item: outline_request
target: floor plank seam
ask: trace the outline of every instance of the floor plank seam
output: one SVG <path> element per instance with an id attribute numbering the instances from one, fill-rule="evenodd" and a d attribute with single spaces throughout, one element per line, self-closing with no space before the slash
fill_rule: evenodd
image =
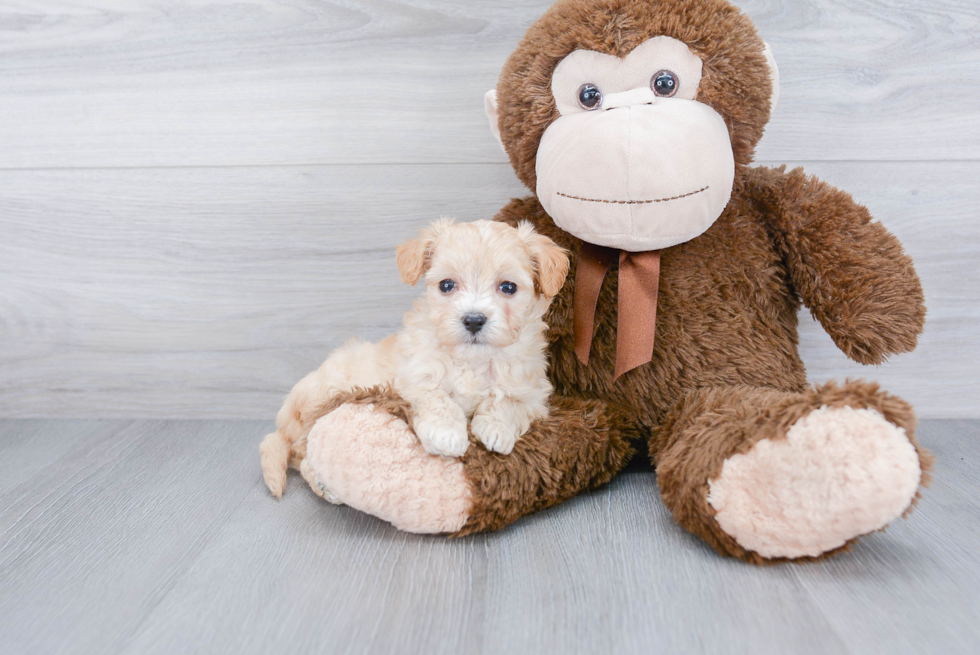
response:
<path id="1" fill-rule="evenodd" d="M 20 525 L 24 518 L 54 496 L 64 496 L 67 492 L 56 484 L 52 484 L 49 492 L 41 496 L 31 505 L 23 509 L 19 516 L 10 520 L 7 524 L 12 528 L 17 527 L 17 532 L 10 532 L 6 530 L 0 533 L 0 542 L 9 543 L 29 529 L 37 520 L 41 519 L 45 510 L 41 509 L 39 513 L 25 524 Z M 80 469 L 68 477 L 72 490 L 107 467 L 111 461 L 117 460 L 119 456 L 114 456 L 113 460 L 101 460 L 94 469 Z M 11 497 L 20 490 L 34 485 L 37 481 L 37 475 L 5 492 L 0 499 Z M 105 441 L 114 440 L 113 438 L 139 422 L 134 419 L 126 422 L 116 430 L 101 439 Z M 43 467 L 39 472 L 44 472 L 64 461 L 84 445 L 80 444 L 57 460 Z M 139 445 L 135 440 L 122 449 L 126 454 Z M 8 559 L 0 559 L 0 566 L 7 565 Z M 4 517 L 5 511 L 0 509 L 0 520 Z M 11 556 L 15 558 L 19 555 L 15 553 Z M 9 509 L 13 502 L 4 509 Z"/>
<path id="2" fill-rule="evenodd" d="M 347 169 L 361 167 L 449 167 L 472 166 L 511 166 L 508 161 L 380 161 L 358 162 L 314 162 L 288 162 L 247 164 L 133 165 L 98 166 L 56 166 L 0 167 L 0 173 L 47 172 L 124 171 L 174 170 L 251 169 L 290 168 L 338 168 Z M 860 164 L 877 165 L 900 164 L 980 164 L 980 158 L 966 158 L 878 159 L 812 159 L 784 159 L 760 159 L 751 163 L 750 166 L 775 166 L 786 163 L 803 166 L 810 164 Z"/>
<path id="3" fill-rule="evenodd" d="M 193 555 L 182 557 L 180 567 L 167 581 L 165 590 L 134 624 L 131 630 L 117 639 L 118 647 L 112 652 L 123 653 L 129 649 L 145 624 L 152 618 L 155 613 L 201 557 L 209 544 L 213 541 L 241 507 L 258 485 L 265 486 L 260 478 L 251 486 L 244 489 L 238 502 L 224 514 L 222 520 L 215 522 L 213 528 L 203 533 L 197 543 L 191 548 Z"/>

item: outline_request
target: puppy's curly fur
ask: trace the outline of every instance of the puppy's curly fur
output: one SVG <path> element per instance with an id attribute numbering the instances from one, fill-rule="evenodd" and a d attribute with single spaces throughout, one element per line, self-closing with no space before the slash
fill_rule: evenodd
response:
<path id="1" fill-rule="evenodd" d="M 299 468 L 303 455 L 303 441 L 331 398 L 354 389 L 388 385 L 411 405 L 414 430 L 428 453 L 457 457 L 468 449 L 468 427 L 489 450 L 508 454 L 533 421 L 547 417 L 551 385 L 547 378 L 545 313 L 568 273 L 568 257 L 564 250 L 525 223 L 513 227 L 492 220 L 458 224 L 442 219 L 421 232 L 419 237 L 398 247 L 397 261 L 402 281 L 415 285 L 424 275 L 426 291 L 404 318 L 403 330 L 374 344 L 354 339 L 333 353 L 317 370 L 304 377 L 292 390 L 277 417 L 277 430 L 267 436 L 260 447 L 265 482 L 274 495 L 280 497 L 285 489 L 287 464 Z"/>

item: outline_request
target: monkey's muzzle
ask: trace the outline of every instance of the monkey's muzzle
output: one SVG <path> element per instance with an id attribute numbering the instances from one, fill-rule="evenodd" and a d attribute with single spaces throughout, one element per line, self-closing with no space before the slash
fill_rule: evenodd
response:
<path id="1" fill-rule="evenodd" d="M 735 173 L 734 157 L 727 128 L 721 116 L 710 107 L 697 101 L 662 97 L 654 101 L 562 116 L 548 127 L 541 140 L 536 162 L 538 200 L 559 227 L 589 243 L 635 252 L 662 249 L 693 239 L 708 229 L 721 214 L 730 199 Z"/>

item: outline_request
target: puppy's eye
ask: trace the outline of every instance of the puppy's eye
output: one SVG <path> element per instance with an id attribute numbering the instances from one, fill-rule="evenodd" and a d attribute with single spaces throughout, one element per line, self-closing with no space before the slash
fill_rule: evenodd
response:
<path id="1" fill-rule="evenodd" d="M 578 99 L 580 106 L 588 111 L 595 110 L 601 106 L 602 97 L 602 93 L 598 87 L 590 82 L 580 87 L 578 93 Z"/>
<path id="2" fill-rule="evenodd" d="M 453 280 L 449 279 L 444 279 L 439 284 L 439 288 L 442 293 L 450 293 L 456 288 L 456 284 Z"/>
<path id="3" fill-rule="evenodd" d="M 500 284 L 498 288 L 501 292 L 507 295 L 512 295 L 516 293 L 518 289 L 517 285 L 514 283 L 509 281 L 505 281 Z"/>

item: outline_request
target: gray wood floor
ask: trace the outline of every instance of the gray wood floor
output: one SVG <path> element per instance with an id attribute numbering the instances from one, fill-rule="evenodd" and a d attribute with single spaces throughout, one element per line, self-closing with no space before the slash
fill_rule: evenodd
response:
<path id="1" fill-rule="evenodd" d="M 865 541 L 850 553 L 817 564 L 756 567 L 721 558 L 674 524 L 658 498 L 652 473 L 624 473 L 608 487 L 522 521 L 502 532 L 458 540 L 408 535 L 353 510 L 324 503 L 295 477 L 280 503 L 264 492 L 255 447 L 269 426 L 266 422 L 114 420 L 110 421 L 0 420 L 0 653 L 259 653 L 263 652 L 398 653 L 899 653 L 980 653 L 980 480 L 975 463 L 980 457 L 980 421 L 924 421 L 919 434 L 938 457 L 934 483 L 910 518 Z"/>

